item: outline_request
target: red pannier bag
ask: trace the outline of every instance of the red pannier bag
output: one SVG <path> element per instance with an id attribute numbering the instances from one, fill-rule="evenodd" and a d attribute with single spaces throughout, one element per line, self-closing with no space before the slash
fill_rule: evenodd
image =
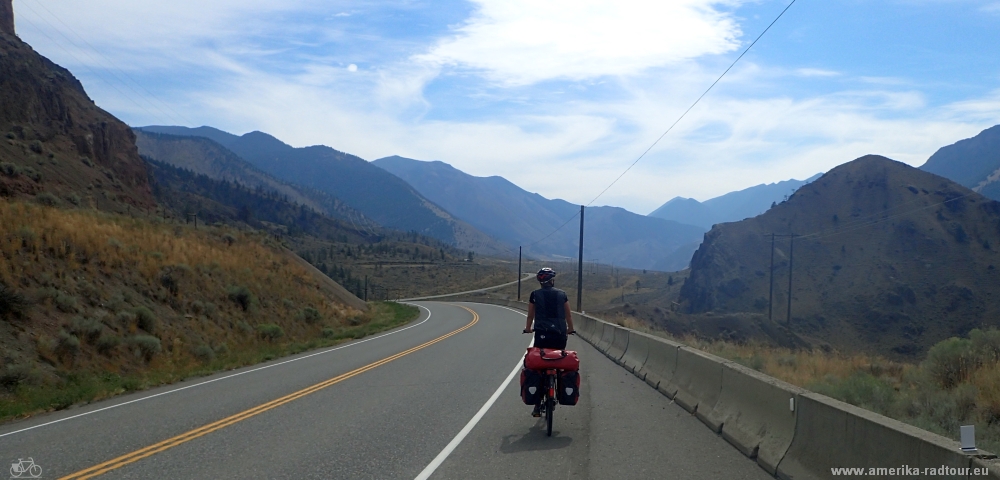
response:
<path id="1" fill-rule="evenodd" d="M 564 370 L 575 371 L 579 370 L 579 360 L 576 352 L 574 351 L 528 347 L 524 360 L 524 364 L 525 368 L 533 370 L 557 369 Z"/>

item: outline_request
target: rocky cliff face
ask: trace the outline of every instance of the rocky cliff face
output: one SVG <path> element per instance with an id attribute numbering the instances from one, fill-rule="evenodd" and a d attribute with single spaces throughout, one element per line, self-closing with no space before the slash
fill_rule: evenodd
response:
<path id="1" fill-rule="evenodd" d="M 11 35 L 15 35 L 14 22 L 14 17 L 12 4 L 12 0 L 0 0 L 0 33 Z"/>
<path id="2" fill-rule="evenodd" d="M 14 30 L 10 24 L 0 35 L 0 136 L 0 196 L 36 195 L 47 191 L 60 202 L 94 206 L 107 210 L 121 211 L 131 205 L 142 208 L 154 205 L 144 165 L 135 146 L 135 138 L 129 127 L 94 104 L 76 78 L 68 71 L 45 58 L 6 29 Z M 10 0 L 0 0 L 0 15 L 10 15 Z"/>
<path id="3" fill-rule="evenodd" d="M 766 320 L 768 312 L 771 233 L 806 235 L 795 240 L 792 252 L 788 238 L 777 238 L 774 256 L 774 285 L 773 312 L 775 323 L 786 323 L 789 257 L 794 257 L 791 330 L 818 345 L 828 345 L 845 350 L 859 349 L 906 357 L 920 354 L 936 342 L 985 325 L 997 325 L 1000 314 L 1000 204 L 948 180 L 882 157 L 866 156 L 836 168 L 819 179 L 799 189 L 792 197 L 760 216 L 740 222 L 716 225 L 708 234 L 692 260 L 690 276 L 681 290 L 681 302 L 690 313 L 752 313 Z"/>

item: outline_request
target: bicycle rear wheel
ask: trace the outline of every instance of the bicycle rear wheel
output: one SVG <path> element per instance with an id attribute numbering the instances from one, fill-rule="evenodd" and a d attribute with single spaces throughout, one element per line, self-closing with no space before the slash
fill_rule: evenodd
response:
<path id="1" fill-rule="evenodd" d="M 553 398 L 550 397 L 546 399 L 546 416 L 547 432 L 547 436 L 551 436 L 552 434 L 555 401 Z"/>

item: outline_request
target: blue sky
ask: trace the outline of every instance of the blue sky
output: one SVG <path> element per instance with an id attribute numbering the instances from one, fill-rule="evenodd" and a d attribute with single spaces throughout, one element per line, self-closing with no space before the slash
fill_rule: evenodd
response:
<path id="1" fill-rule="evenodd" d="M 260 129 L 296 146 L 325 144 L 370 160 L 394 154 L 425 160 L 442 160 L 476 176 L 501 175 L 528 190 L 577 203 L 588 203 L 633 162 L 787 5 L 787 1 L 605 1 L 591 0 L 536 2 L 513 0 L 371 2 L 235 0 L 153 2 L 42 0 L 14 0 L 19 35 L 40 52 L 74 72 L 97 103 L 131 125 L 164 124 L 209 125 L 239 134 Z M 596 205 L 617 205 L 644 215 L 675 195 L 705 199 L 758 184 L 809 176 L 871 152 L 918 166 L 940 147 L 1000 123 L 1000 0 L 800 0 L 702 102 Z"/>

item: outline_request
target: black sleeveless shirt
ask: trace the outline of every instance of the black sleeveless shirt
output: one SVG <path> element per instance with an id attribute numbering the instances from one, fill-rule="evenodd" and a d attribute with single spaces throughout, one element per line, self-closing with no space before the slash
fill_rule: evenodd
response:
<path id="1" fill-rule="evenodd" d="M 552 287 L 543 287 L 532 292 L 529 298 L 529 302 L 535 306 L 535 310 L 534 329 L 537 330 L 558 332 L 562 335 L 566 335 L 567 330 L 567 326 L 565 318 L 565 304 L 568 300 L 567 294 L 562 290 Z"/>

